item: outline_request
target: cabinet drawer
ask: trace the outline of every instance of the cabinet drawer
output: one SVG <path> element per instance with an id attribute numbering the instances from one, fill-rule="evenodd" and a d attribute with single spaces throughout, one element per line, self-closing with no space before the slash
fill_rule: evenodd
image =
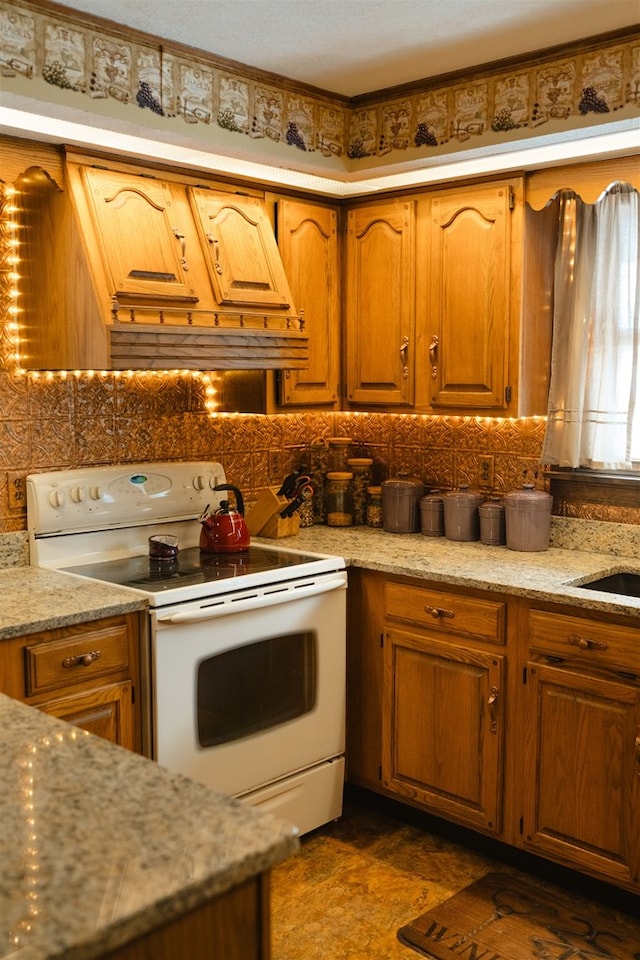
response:
<path id="1" fill-rule="evenodd" d="M 96 678 L 112 675 L 128 669 L 128 633 L 126 620 L 114 624 L 59 639 L 26 646 L 26 696 L 33 696 L 78 683 L 86 683 Z"/>
<path id="2" fill-rule="evenodd" d="M 450 634 L 462 635 L 486 641 L 505 643 L 505 606 L 503 602 L 457 595 L 412 585 L 387 582 L 385 586 L 387 618 Z"/>
<path id="3" fill-rule="evenodd" d="M 640 674 L 640 625 L 635 627 L 550 612 L 532 610 L 529 617 L 530 649 L 532 653 L 576 661 L 586 664 Z"/>

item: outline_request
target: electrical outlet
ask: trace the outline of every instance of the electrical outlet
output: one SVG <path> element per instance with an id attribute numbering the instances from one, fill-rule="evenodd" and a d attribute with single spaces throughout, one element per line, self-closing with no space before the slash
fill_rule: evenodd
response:
<path id="1" fill-rule="evenodd" d="M 7 472 L 8 498 L 8 502 L 10 509 L 17 510 L 26 508 L 25 475 L 13 472 Z"/>
<path id="2" fill-rule="evenodd" d="M 479 483 L 481 487 L 493 487 L 494 471 L 494 460 L 493 456 L 487 456 L 480 459 L 479 464 Z"/>
<path id="3" fill-rule="evenodd" d="M 280 450 L 269 450 L 268 455 L 268 468 L 269 478 L 271 483 L 280 482 L 284 479 L 283 475 L 282 460 L 282 455 Z"/>

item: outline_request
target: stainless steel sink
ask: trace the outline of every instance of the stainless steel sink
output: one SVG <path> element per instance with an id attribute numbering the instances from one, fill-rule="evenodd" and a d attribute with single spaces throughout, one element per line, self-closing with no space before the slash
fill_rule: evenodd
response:
<path id="1" fill-rule="evenodd" d="M 571 584 L 579 589 L 595 590 L 610 593 L 631 597 L 640 597 L 640 572 L 622 571 L 598 577 L 588 582 L 577 583 Z"/>

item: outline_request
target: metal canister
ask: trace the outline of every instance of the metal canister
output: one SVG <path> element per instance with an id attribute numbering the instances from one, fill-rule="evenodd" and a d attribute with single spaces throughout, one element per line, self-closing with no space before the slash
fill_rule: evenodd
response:
<path id="1" fill-rule="evenodd" d="M 444 515 L 445 535 L 448 539 L 456 541 L 473 541 L 478 540 L 480 535 L 478 507 L 483 502 L 483 496 L 477 491 L 470 490 L 468 485 L 461 484 L 457 489 L 448 493 L 444 496 Z"/>
<path id="2" fill-rule="evenodd" d="M 420 531 L 420 521 L 419 502 L 425 491 L 424 483 L 420 480 L 401 473 L 398 477 L 387 480 L 382 483 L 382 497 L 383 529 L 388 532 L 401 533 L 415 533 Z"/>
<path id="3" fill-rule="evenodd" d="M 436 490 L 432 490 L 421 498 L 419 503 L 421 523 L 421 533 L 426 536 L 439 537 L 444 535 L 444 499 L 441 493 Z"/>
<path id="4" fill-rule="evenodd" d="M 506 541 L 505 524 L 505 507 L 501 500 L 497 497 L 493 497 L 478 506 L 480 528 L 480 538 L 481 542 L 487 545 L 504 545 Z"/>
<path id="5" fill-rule="evenodd" d="M 535 489 L 533 484 L 525 484 L 521 490 L 511 491 L 505 495 L 506 543 L 509 549 L 520 551 L 542 551 L 548 549 L 550 540 L 551 514 L 553 499 L 551 495 Z"/>

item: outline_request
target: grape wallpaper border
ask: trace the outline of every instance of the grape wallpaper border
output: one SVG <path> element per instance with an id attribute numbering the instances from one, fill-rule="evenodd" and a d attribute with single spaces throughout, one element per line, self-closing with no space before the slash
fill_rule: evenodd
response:
<path id="1" fill-rule="evenodd" d="M 312 93 L 247 66 L 247 76 L 229 68 L 228 63 L 125 28 L 106 34 L 92 18 L 32 0 L 0 0 L 0 79 L 25 94 L 25 82 L 38 80 L 88 99 L 139 113 L 135 119 L 144 126 L 147 117 L 179 119 L 204 136 L 203 128 L 218 127 L 257 142 L 269 141 L 344 165 L 348 169 L 365 169 L 384 159 L 400 161 L 450 153 L 481 146 L 525 139 L 539 134 L 588 127 L 640 114 L 640 25 L 635 33 L 598 45 L 572 45 L 570 56 L 522 60 L 508 71 L 471 69 L 463 81 L 438 86 L 438 78 L 416 82 L 406 95 L 385 100 L 385 95 L 347 99 Z"/>

